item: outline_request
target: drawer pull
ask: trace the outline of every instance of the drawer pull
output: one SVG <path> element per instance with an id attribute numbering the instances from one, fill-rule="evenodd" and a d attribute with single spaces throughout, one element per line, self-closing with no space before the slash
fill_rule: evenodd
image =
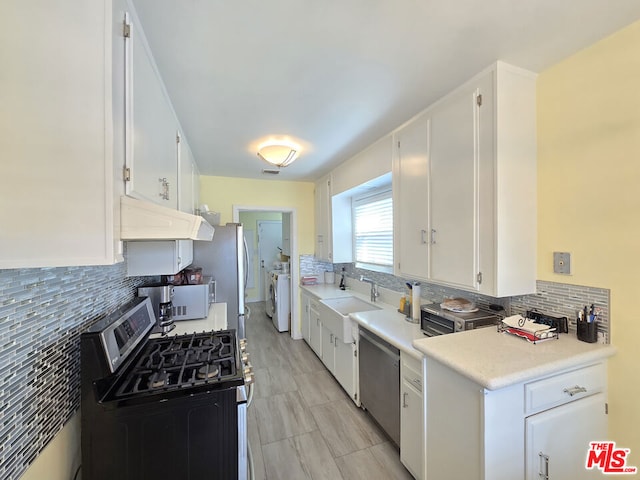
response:
<path id="1" fill-rule="evenodd" d="M 573 396 L 579 393 L 586 393 L 587 389 L 583 387 L 576 385 L 576 386 L 564 389 L 563 392 L 568 394 L 569 396 Z"/>
<path id="2" fill-rule="evenodd" d="M 543 452 L 539 452 L 540 461 L 539 478 L 539 479 L 544 480 L 549 480 L 549 456 L 544 454 Z"/>

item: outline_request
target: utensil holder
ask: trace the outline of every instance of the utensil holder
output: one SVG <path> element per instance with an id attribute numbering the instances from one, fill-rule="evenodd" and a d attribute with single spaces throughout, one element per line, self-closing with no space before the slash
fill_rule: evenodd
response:
<path id="1" fill-rule="evenodd" d="M 577 338 L 583 342 L 592 343 L 597 343 L 597 322 L 577 321 Z"/>

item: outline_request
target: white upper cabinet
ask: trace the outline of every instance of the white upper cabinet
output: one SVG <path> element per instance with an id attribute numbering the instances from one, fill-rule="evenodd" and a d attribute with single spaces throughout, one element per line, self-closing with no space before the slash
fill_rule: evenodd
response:
<path id="1" fill-rule="evenodd" d="M 535 74 L 498 62 L 427 109 L 424 113 L 395 132 L 397 149 L 394 162 L 394 204 L 396 220 L 395 263 L 396 274 L 498 297 L 535 293 L 536 263 L 536 154 L 535 131 Z"/>
<path id="2" fill-rule="evenodd" d="M 428 200 L 429 184 L 427 156 L 428 152 L 428 118 L 423 115 L 403 127 L 395 133 L 396 149 L 393 165 L 394 241 L 394 270 L 397 276 L 426 279 L 428 274 Z"/>
<path id="3" fill-rule="evenodd" d="M 124 161 L 124 71 L 123 2 L 70 0 L 63 2 L 0 2 L 0 14 L 4 25 L 0 33 L 2 68 L 0 87 L 4 93 L 0 113 L 0 164 L 0 189 L 3 199 L 0 203 L 0 268 L 23 268 L 114 264 L 122 260 L 119 234 L 119 197 L 125 190 L 121 180 Z"/>
<path id="4" fill-rule="evenodd" d="M 127 156 L 128 180 L 125 185 L 127 195 L 146 200 L 174 209 L 178 208 L 178 183 L 179 125 L 169 98 L 138 19 L 132 10 L 127 52 L 130 58 L 128 62 L 129 72 L 127 76 L 129 115 L 130 121 Z"/>
<path id="5" fill-rule="evenodd" d="M 429 174 L 430 226 L 429 230 L 430 262 L 429 277 L 430 281 L 446 283 L 462 288 L 475 289 L 478 271 L 478 218 L 477 213 L 479 188 L 488 191 L 492 185 L 479 185 L 478 155 L 476 149 L 478 118 L 477 103 L 478 89 L 474 86 L 457 91 L 429 111 Z"/>
<path id="6" fill-rule="evenodd" d="M 333 262 L 332 248 L 331 201 L 331 175 L 327 175 L 319 180 L 316 184 L 314 193 L 315 197 L 315 255 L 316 259 L 329 262 Z"/>

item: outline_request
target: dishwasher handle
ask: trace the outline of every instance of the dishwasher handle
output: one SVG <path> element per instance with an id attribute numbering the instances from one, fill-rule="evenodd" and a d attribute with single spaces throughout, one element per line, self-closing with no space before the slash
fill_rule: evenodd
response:
<path id="1" fill-rule="evenodd" d="M 395 347 L 384 345 L 377 337 L 370 333 L 366 330 L 360 329 L 359 335 L 367 341 L 395 360 L 399 362 L 400 358 L 399 350 L 395 349 L 395 351 L 390 349 Z"/>

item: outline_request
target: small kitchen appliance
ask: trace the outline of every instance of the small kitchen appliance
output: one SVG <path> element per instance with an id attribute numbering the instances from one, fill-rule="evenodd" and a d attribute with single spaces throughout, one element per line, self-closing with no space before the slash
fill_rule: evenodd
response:
<path id="1" fill-rule="evenodd" d="M 84 477 L 94 480 L 183 479 L 187 480 L 234 479 L 245 480 L 247 476 L 247 434 L 246 425 L 247 389 L 252 380 L 249 366 L 244 364 L 246 343 L 238 340 L 235 330 L 228 330 L 149 338 L 155 322 L 151 299 L 137 298 L 108 317 L 96 323 L 81 335 L 82 468 Z"/>
<path id="2" fill-rule="evenodd" d="M 420 321 L 421 331 L 428 336 L 435 336 L 459 332 L 498 324 L 502 320 L 500 316 L 493 312 L 481 309 L 471 312 L 455 312 L 447 310 L 441 308 L 439 304 L 428 304 L 421 306 Z"/>
<path id="3" fill-rule="evenodd" d="M 209 313 L 210 305 L 216 301 L 216 282 L 210 277 L 203 277 L 201 284 L 174 286 L 174 290 L 172 316 L 174 322 L 185 320 L 206 318 Z"/>
<path id="4" fill-rule="evenodd" d="M 156 320 L 156 325 L 151 333 L 159 333 L 166 335 L 175 328 L 173 321 L 173 311 L 174 285 L 154 284 L 140 287 L 137 292 L 139 297 L 146 297 L 150 298 Z"/>

